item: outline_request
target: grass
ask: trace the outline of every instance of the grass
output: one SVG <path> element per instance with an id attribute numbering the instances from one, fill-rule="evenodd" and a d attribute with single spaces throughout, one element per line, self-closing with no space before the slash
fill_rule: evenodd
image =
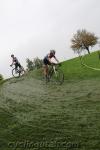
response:
<path id="1" fill-rule="evenodd" d="M 64 62 L 62 68 L 65 75 L 65 78 L 68 79 L 85 79 L 96 78 L 94 77 L 98 78 L 100 75 L 100 71 L 95 71 L 91 69 L 89 69 L 85 67 L 82 65 L 81 66 L 81 62 L 79 58 L 74 58 L 76 59 L 69 60 Z M 94 52 L 89 55 L 85 55 L 83 60 L 84 60 L 85 63 L 89 66 L 97 68 L 100 68 L 100 60 L 98 58 L 98 52 Z"/>
<path id="2" fill-rule="evenodd" d="M 17 79 L 12 79 L 8 81 L 1 85 L 0 92 L 0 149 L 3 150 L 26 150 L 59 150 L 99 150 L 100 148 L 100 102 L 100 84 L 99 71 L 90 70 L 80 65 L 80 60 L 78 58 L 64 62 L 61 69 L 64 71 L 65 77 L 66 80 L 62 86 L 58 86 L 51 83 L 47 84 L 47 85 L 42 81 L 35 78 L 38 73 L 38 76 L 40 72 L 30 73 L 24 77 Z M 97 53 L 92 53 L 91 56 L 86 55 L 87 62 L 89 65 L 93 65 L 99 67 L 96 58 Z"/>

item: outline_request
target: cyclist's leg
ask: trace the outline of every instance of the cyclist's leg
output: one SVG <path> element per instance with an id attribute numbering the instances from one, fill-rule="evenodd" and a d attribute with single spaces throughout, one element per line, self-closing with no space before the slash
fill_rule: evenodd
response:
<path id="1" fill-rule="evenodd" d="M 43 68 L 44 72 L 44 76 L 47 77 L 48 75 L 48 65 L 44 65 Z"/>
<path id="2" fill-rule="evenodd" d="M 23 70 L 22 69 L 22 67 L 20 63 L 18 63 L 19 71 Z"/>
<path id="3" fill-rule="evenodd" d="M 15 63 L 15 71 L 17 74 L 18 64 L 18 63 Z"/>
<path id="4" fill-rule="evenodd" d="M 48 65 L 49 63 L 47 59 L 45 57 L 43 61 L 44 65 L 44 75 L 47 79 L 48 75 Z"/>
<path id="5" fill-rule="evenodd" d="M 21 64 L 19 62 L 18 64 L 19 68 L 22 68 Z"/>
<path id="6" fill-rule="evenodd" d="M 19 76 L 21 76 L 25 74 L 25 71 L 23 67 L 20 63 L 18 63 L 19 71 L 18 69 L 19 73 Z"/>

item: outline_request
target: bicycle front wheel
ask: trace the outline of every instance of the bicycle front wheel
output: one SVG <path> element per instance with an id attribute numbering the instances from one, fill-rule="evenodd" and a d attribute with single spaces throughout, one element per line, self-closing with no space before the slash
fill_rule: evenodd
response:
<path id="1" fill-rule="evenodd" d="M 13 77 L 18 78 L 16 77 L 20 77 L 20 74 L 17 69 L 14 68 L 12 71 L 12 73 Z"/>
<path id="2" fill-rule="evenodd" d="M 64 75 L 62 71 L 63 70 L 57 70 L 54 72 L 53 73 L 51 77 L 51 80 L 55 82 L 56 82 L 56 83 L 61 85 L 64 81 Z"/>

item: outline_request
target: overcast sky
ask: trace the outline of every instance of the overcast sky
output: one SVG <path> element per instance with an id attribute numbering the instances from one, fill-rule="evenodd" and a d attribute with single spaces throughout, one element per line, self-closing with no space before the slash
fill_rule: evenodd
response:
<path id="1" fill-rule="evenodd" d="M 41 58 L 42 58 L 48 53 L 50 49 L 54 49 L 56 50 L 58 59 L 63 60 L 69 59 L 75 56 L 73 52 L 70 48 L 70 40 L 72 37 L 74 32 L 75 34 L 78 29 L 82 29 L 84 28 L 89 31 L 94 33 L 98 36 L 100 36 L 100 1 L 98 0 L 0 0 L 0 73 L 4 75 L 4 77 L 7 77 L 11 75 L 11 68 L 8 66 L 11 64 L 11 60 L 10 56 L 11 54 L 15 54 L 16 56 L 20 61 L 23 66 L 25 66 L 26 62 L 26 58 L 28 58 L 32 59 L 37 56 Z"/>

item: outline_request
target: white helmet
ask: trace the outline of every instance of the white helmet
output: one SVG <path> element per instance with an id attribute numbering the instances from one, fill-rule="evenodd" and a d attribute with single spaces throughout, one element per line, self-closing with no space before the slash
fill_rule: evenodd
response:
<path id="1" fill-rule="evenodd" d="M 55 54 L 57 52 L 54 50 L 50 50 L 50 53 Z"/>

